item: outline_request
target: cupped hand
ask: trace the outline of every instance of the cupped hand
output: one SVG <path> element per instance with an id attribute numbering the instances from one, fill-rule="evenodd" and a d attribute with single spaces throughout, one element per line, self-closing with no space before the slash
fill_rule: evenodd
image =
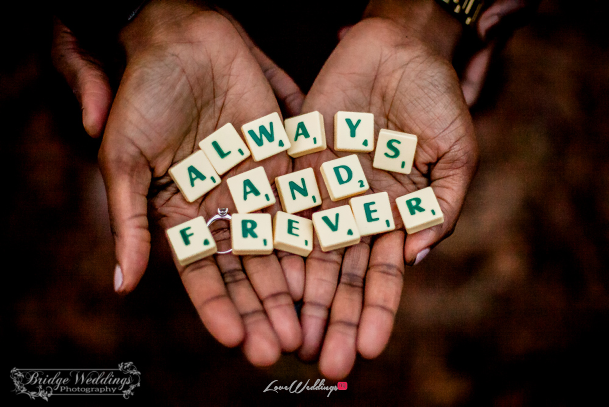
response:
<path id="1" fill-rule="evenodd" d="M 303 113 L 318 110 L 324 115 L 327 135 L 333 135 L 333 116 L 338 111 L 372 112 L 375 117 L 375 133 L 384 128 L 415 134 L 419 137 L 412 173 L 405 175 L 378 170 L 372 167 L 374 153 L 358 154 L 370 186 L 370 193 L 386 191 L 391 199 L 396 230 L 361 242 L 346 249 L 324 253 L 317 244 L 306 262 L 306 278 L 301 319 L 304 342 L 299 355 L 304 359 L 313 359 L 320 353 L 320 369 L 325 376 L 336 379 L 346 376 L 353 366 L 357 351 L 365 358 L 378 357 L 388 342 L 401 295 L 405 262 L 410 265 L 419 261 L 436 245 L 453 231 L 477 164 L 477 149 L 472 122 L 456 74 L 447 59 L 393 21 L 380 18 L 371 18 L 362 21 L 348 31 L 321 70 L 303 104 Z M 407 236 L 395 203 L 395 198 L 428 186 L 433 188 L 445 217 L 444 224 Z M 319 168 L 322 163 L 351 153 L 333 151 L 333 137 L 327 137 L 328 150 L 295 159 L 294 170 L 311 167 L 316 171 L 317 178 L 321 179 Z M 347 200 L 332 203 L 322 182 L 322 209 L 348 204 Z"/>
<path id="2" fill-rule="evenodd" d="M 153 1 L 121 32 L 121 41 L 125 48 L 127 64 L 108 117 L 99 154 L 100 165 L 106 186 L 118 264 L 115 277 L 116 290 L 125 293 L 134 289 L 146 269 L 150 250 L 149 217 L 155 218 L 164 230 L 200 215 L 209 220 L 222 206 L 234 211 L 234 206 L 225 182 L 194 203 L 186 201 L 168 175 L 169 168 L 198 149 L 201 140 L 226 123 L 232 123 L 238 130 L 242 124 L 279 110 L 276 98 L 259 64 L 233 24 L 221 14 L 186 3 Z M 282 268 L 276 256 L 251 256 L 215 255 L 178 269 L 184 285 L 203 322 L 213 336 L 226 346 L 242 345 L 245 355 L 253 364 L 262 366 L 274 363 L 282 351 L 293 351 L 301 345 L 301 330 Z M 248 159 L 224 175 L 224 179 L 262 164 L 271 182 L 277 176 L 291 171 L 291 160 L 283 153 L 258 163 Z M 216 229 L 214 233 L 220 250 L 227 250 L 229 243 L 228 229 Z"/>

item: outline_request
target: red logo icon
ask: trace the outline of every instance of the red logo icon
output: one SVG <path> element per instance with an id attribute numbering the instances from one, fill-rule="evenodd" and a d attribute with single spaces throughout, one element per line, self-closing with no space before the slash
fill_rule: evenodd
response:
<path id="1" fill-rule="evenodd" d="M 338 382 L 337 385 L 338 390 L 346 390 L 347 388 L 347 382 Z"/>

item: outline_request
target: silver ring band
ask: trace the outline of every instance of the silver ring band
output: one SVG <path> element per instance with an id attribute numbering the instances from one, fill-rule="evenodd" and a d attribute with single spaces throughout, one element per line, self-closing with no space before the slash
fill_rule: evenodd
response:
<path id="1" fill-rule="evenodd" d="M 212 223 L 213 223 L 218 220 L 229 220 L 233 217 L 228 213 L 228 208 L 219 208 L 218 210 L 218 214 L 209 219 L 207 223 L 208 228 Z M 232 247 L 231 249 L 224 251 L 219 251 L 215 253 L 217 254 L 227 254 L 232 252 Z"/>

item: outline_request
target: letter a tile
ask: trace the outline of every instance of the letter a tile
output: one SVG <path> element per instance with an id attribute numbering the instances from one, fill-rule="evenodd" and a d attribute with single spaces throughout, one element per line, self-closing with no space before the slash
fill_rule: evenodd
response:
<path id="1" fill-rule="evenodd" d="M 371 194 L 353 198 L 349 201 L 353 213 L 361 236 L 367 236 L 387 232 L 395 229 L 390 200 L 387 192 L 382 192 Z"/>
<path id="2" fill-rule="evenodd" d="M 181 265 L 185 266 L 203 258 L 210 256 L 217 252 L 217 248 L 216 243 L 209 230 L 203 217 L 198 217 L 171 228 L 166 231 L 168 239 L 175 255 Z"/>
<path id="3" fill-rule="evenodd" d="M 444 217 L 432 188 L 428 187 L 403 196 L 396 199 L 396 203 L 408 234 L 412 234 L 427 228 L 443 223 Z"/>
<path id="4" fill-rule="evenodd" d="M 314 172 L 312 168 L 307 168 L 299 171 L 281 176 L 275 179 L 275 184 L 277 188 L 282 206 L 285 212 L 292 214 L 314 207 L 321 205 L 322 201 L 316 180 Z"/>
<path id="5" fill-rule="evenodd" d="M 224 174 L 251 155 L 249 150 L 231 123 L 228 123 L 217 130 L 199 143 L 199 147 L 203 150 L 205 154 L 219 175 Z"/>
<path id="6" fill-rule="evenodd" d="M 231 221 L 231 230 L 232 252 L 235 255 L 266 255 L 271 254 L 274 248 L 273 243 L 272 222 L 270 214 L 264 213 L 257 213 L 255 214 L 233 214 Z"/>
<path id="7" fill-rule="evenodd" d="M 199 150 L 183 160 L 169 169 L 169 173 L 183 195 L 188 202 L 193 202 L 220 184 L 221 180 L 202 150 Z"/>
<path id="8" fill-rule="evenodd" d="M 240 214 L 253 212 L 272 205 L 276 202 L 272 189 L 263 167 L 257 167 L 253 169 L 229 178 L 226 181 L 237 210 Z"/>
<path id="9" fill-rule="evenodd" d="M 334 150 L 339 151 L 370 152 L 374 150 L 374 115 L 371 113 L 349 112 L 340 111 L 335 114 L 334 122 L 335 134 Z"/>
<path id="10" fill-rule="evenodd" d="M 257 162 L 289 149 L 291 145 L 284 128 L 278 113 L 275 112 L 268 115 L 248 123 L 242 126 L 242 133 L 244 134 L 246 142 L 252 154 L 253 159 Z"/>
<path id="11" fill-rule="evenodd" d="M 353 154 L 344 157 L 326 162 L 322 164 L 320 169 L 326 186 L 330 195 L 332 201 L 336 201 L 360 194 L 365 192 L 370 188 L 357 155 Z"/>
<path id="12" fill-rule="evenodd" d="M 373 164 L 374 168 L 405 174 L 410 174 L 414 158 L 417 142 L 417 136 L 410 134 L 383 129 L 379 133 Z"/>
<path id="13" fill-rule="evenodd" d="M 294 158 L 321 151 L 326 149 L 326 138 L 324 124 L 324 119 L 320 112 L 315 111 L 298 116 L 286 119 L 284 123 L 286 132 L 291 143 L 291 147 L 287 150 L 289 155 Z"/>
<path id="14" fill-rule="evenodd" d="M 313 214 L 313 219 L 314 228 L 322 250 L 325 252 L 353 245 L 360 242 L 360 234 L 351 210 L 347 204 L 342 206 L 317 212 Z"/>

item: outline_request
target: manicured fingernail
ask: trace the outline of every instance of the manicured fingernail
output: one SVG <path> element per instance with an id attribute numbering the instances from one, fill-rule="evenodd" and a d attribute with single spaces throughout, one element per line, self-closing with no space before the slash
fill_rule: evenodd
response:
<path id="1" fill-rule="evenodd" d="M 416 265 L 420 263 L 428 254 L 430 252 L 430 248 L 426 248 L 418 253 L 415 260 L 414 265 Z"/>
<path id="2" fill-rule="evenodd" d="M 121 287 L 123 283 L 123 275 L 122 270 L 119 264 L 117 264 L 115 268 L 114 275 L 114 288 L 117 293 Z"/>

